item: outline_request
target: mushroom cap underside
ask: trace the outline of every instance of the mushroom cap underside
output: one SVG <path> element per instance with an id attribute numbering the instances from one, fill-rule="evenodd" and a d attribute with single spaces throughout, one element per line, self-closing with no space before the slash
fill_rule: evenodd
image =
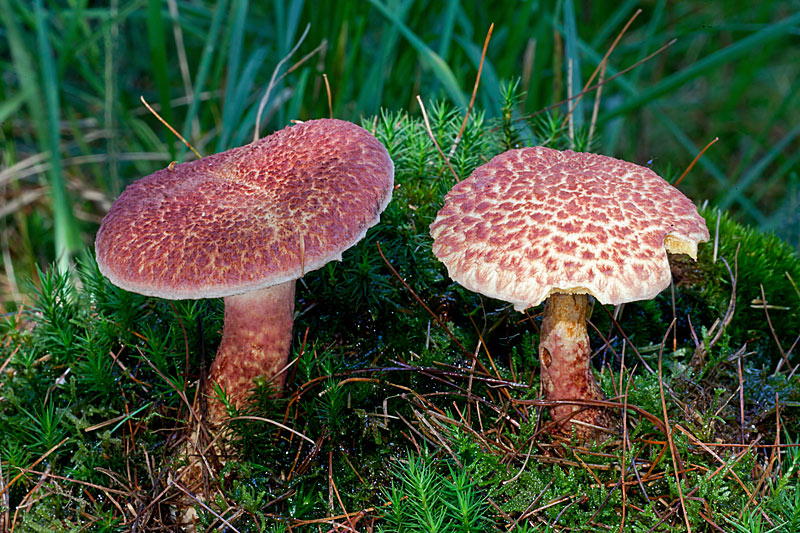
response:
<path id="1" fill-rule="evenodd" d="M 537 305 L 553 293 L 589 293 L 606 305 L 652 298 L 668 286 L 671 276 L 667 256 L 668 251 L 696 256 L 698 242 L 708 240 L 709 234 L 705 222 L 689 199 L 648 168 L 602 155 L 534 147 L 508 151 L 477 168 L 469 178 L 455 185 L 445 198 L 444 204 L 430 228 L 434 254 L 445 264 L 452 279 L 471 290 L 512 303 L 520 310 Z"/>
<path id="2" fill-rule="evenodd" d="M 342 252 L 363 238 L 369 228 L 378 222 L 381 213 L 392 197 L 394 166 L 384 146 L 362 127 L 341 120 L 323 119 L 293 125 L 248 145 L 158 171 L 131 184 L 113 204 L 96 236 L 96 255 L 101 272 L 119 287 L 143 294 L 173 299 L 219 297 L 238 294 L 296 279 L 334 259 L 341 259 Z"/>

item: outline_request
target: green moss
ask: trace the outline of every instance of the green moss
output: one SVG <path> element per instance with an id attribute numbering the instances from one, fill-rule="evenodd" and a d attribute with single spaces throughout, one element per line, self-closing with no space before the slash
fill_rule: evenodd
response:
<path id="1" fill-rule="evenodd" d="M 702 213 L 712 234 L 712 242 L 701 246 L 698 258 L 698 269 L 702 274 L 702 282 L 694 289 L 700 293 L 705 304 L 722 316 L 729 305 L 732 286 L 731 271 L 736 270 L 736 313 L 728 328 L 732 346 L 738 347 L 745 342 L 758 353 L 757 364 L 773 367 L 780 359 L 780 352 L 790 350 L 792 337 L 797 335 L 800 324 L 800 257 L 795 249 L 773 234 L 763 233 L 735 222 L 728 214 L 705 208 Z M 717 261 L 714 262 L 714 237 L 719 220 L 719 239 L 717 243 Z M 767 321 L 767 312 L 776 337 L 782 344 L 779 350 Z M 765 313 L 762 301 L 762 289 L 769 307 Z"/>
<path id="2" fill-rule="evenodd" d="M 621 525 L 622 517 L 621 464 L 626 461 L 625 529 L 646 532 L 666 516 L 662 502 L 678 502 L 672 462 L 658 427 L 630 410 L 627 446 L 617 437 L 586 450 L 573 443 L 556 443 L 541 430 L 547 410 L 518 402 L 538 398 L 537 309 L 524 316 L 505 303 L 477 295 L 454 284 L 431 252 L 428 226 L 455 178 L 433 147 L 421 120 L 402 112 L 386 112 L 367 122 L 395 159 L 397 188 L 380 224 L 338 262 L 311 273 L 298 284 L 292 367 L 283 398 L 264 383 L 256 383 L 252 406 L 230 414 L 250 416 L 230 423 L 234 456 L 209 483 L 220 490 L 212 505 L 241 531 L 279 530 L 316 531 L 318 523 L 298 523 L 363 510 L 362 522 L 384 531 L 417 531 L 439 522 L 442 531 L 497 530 L 536 531 L 543 524 L 580 531 Z M 0 376 L 0 456 L 6 481 L 52 450 L 40 467 L 74 481 L 45 481 L 48 491 L 24 522 L 28 528 L 127 530 L 138 514 L 142 530 L 171 527 L 170 507 L 181 493 L 168 481 L 176 468 L 171 457 L 188 419 L 179 391 L 192 399 L 202 368 L 209 365 L 219 342 L 223 312 L 221 301 L 164 301 L 123 292 L 102 277 L 89 253 L 74 273 L 41 272 L 32 309 L 6 318 L 1 331 L 10 369 Z M 688 319 L 701 339 L 726 308 L 731 284 L 723 263 L 710 261 L 712 245 L 702 245 L 699 261 L 675 290 L 676 344 L 662 351 L 669 420 L 708 441 L 739 442 L 739 400 L 729 400 L 740 383 L 730 358 L 746 341 L 753 352 L 744 360 L 745 432 L 754 424 L 771 443 L 777 392 L 785 429 L 797 430 L 798 378 L 771 374 L 776 360 L 762 310 L 748 308 L 763 283 L 770 304 L 791 307 L 788 311 L 770 310 L 774 330 L 786 348 L 797 333 L 795 293 L 784 272 L 799 280 L 797 256 L 778 240 L 743 228 L 722 216 L 719 255 L 732 264 L 736 244 L 740 242 L 737 313 L 700 370 L 690 365 L 694 347 Z M 703 529 L 704 502 L 713 502 L 710 518 L 721 524 L 749 499 L 733 473 L 752 491 L 754 467 L 765 459 L 756 448 L 719 474 L 720 460 L 733 463 L 735 454 L 718 448 L 714 457 L 678 431 L 673 434 L 684 465 L 693 465 L 684 482 L 692 527 Z M 527 132 L 519 123 L 474 112 L 450 163 L 460 179 Z M 672 294 L 668 290 L 651 301 L 626 305 L 618 322 L 649 367 L 656 369 L 662 340 L 673 317 Z M 611 396 L 618 385 L 623 341 L 602 307 L 595 305 L 592 321 L 611 346 L 603 350 L 601 336 L 592 330 L 602 388 Z M 627 401 L 661 419 L 661 384 L 626 344 L 624 383 L 630 378 Z M 451 149 L 463 115 L 446 104 L 430 104 L 431 128 L 445 152 Z M 556 116 L 536 118 L 536 135 L 564 147 Z M 11 507 L 19 505 L 40 478 L 28 471 L 9 490 Z M 787 484 L 774 490 L 770 511 L 776 513 L 795 485 Z M 198 507 L 203 527 L 223 529 L 214 514 Z M 672 513 L 658 528 L 680 531 L 683 518 Z M 113 489 L 122 511 L 98 487 Z M 292 428 L 315 443 L 279 428 L 275 423 Z M 714 231 L 716 213 L 703 211 Z"/>

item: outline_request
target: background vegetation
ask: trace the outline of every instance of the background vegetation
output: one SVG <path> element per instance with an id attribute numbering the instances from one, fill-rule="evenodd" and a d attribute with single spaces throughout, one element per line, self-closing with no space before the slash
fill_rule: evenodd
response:
<path id="1" fill-rule="evenodd" d="M 88 248 L 102 216 L 126 183 L 191 154 L 138 102 L 141 94 L 204 155 L 250 141 L 262 95 L 271 78 L 315 52 L 274 85 L 260 128 L 262 135 L 296 120 L 329 116 L 324 73 L 331 87 L 333 116 L 362 122 L 385 143 L 396 163 L 398 189 L 380 224 L 339 263 L 309 274 L 300 286 L 293 356 L 299 358 L 285 398 L 277 401 L 260 385 L 252 417 L 233 424 L 239 458 L 211 481 L 217 496 L 210 510 L 198 506 L 202 525 L 234 531 L 377 528 L 383 531 L 558 530 L 562 529 L 796 531 L 800 522 L 797 452 L 788 444 L 797 443 L 800 388 L 795 370 L 800 302 L 798 137 L 800 120 L 800 3 L 789 1 L 742 7 L 741 3 L 593 2 L 443 2 L 372 0 L 365 2 L 113 2 L 102 7 L 78 0 L 59 5 L 0 0 L 0 134 L 3 140 L 0 215 L 2 334 L 0 357 L 0 529 L 43 531 L 156 529 L 173 523 L 172 508 L 185 495 L 170 477 L 187 415 L 181 394 L 193 394 L 197 376 L 218 344 L 222 306 L 216 301 L 168 303 L 120 291 L 100 276 Z M 624 433 L 592 448 L 549 437 L 538 391 L 535 309 L 526 316 L 453 285 L 431 253 L 427 227 L 454 179 L 424 129 L 416 96 L 422 94 L 436 139 L 446 152 L 452 147 L 469 101 L 489 23 L 495 23 L 470 121 L 451 162 L 462 179 L 485 159 L 516 144 L 574 145 L 648 165 L 674 181 L 709 140 L 720 137 L 680 186 L 704 208 L 714 243 L 702 246 L 699 264 L 675 264 L 676 288 L 651 301 L 626 306 L 616 320 L 596 305 L 592 340 L 604 389 L 618 414 L 629 406 Z M 583 98 L 572 113 L 575 136 L 569 138 L 563 106 L 532 116 L 582 89 L 627 21 L 642 9 L 610 55 L 604 79 L 638 65 Z M 314 445 L 263 420 L 283 422 L 312 440 Z M 277 68 L 304 33 L 308 32 L 292 58 Z"/>
<path id="2" fill-rule="evenodd" d="M 91 243 L 100 218 L 126 183 L 191 154 L 139 103 L 143 95 L 204 154 L 242 144 L 251 139 L 257 106 L 275 68 L 310 26 L 298 51 L 283 66 L 282 72 L 316 47 L 323 48 L 276 84 L 266 108 L 261 134 L 283 127 L 288 121 L 329 115 L 323 73 L 331 84 L 333 115 L 350 120 L 377 113 L 381 107 L 418 113 L 416 96 L 445 99 L 462 107 L 468 102 L 490 21 L 495 23 L 477 96 L 478 106 L 494 117 L 501 111 L 500 80 L 519 79 L 522 96 L 510 112 L 519 120 L 567 97 L 571 64 L 573 94 L 586 83 L 619 32 L 638 9 L 643 9 L 608 59 L 607 79 L 674 41 L 666 50 L 604 86 L 594 150 L 652 166 L 661 173 L 685 168 L 708 141 L 720 137 L 684 186 L 691 197 L 732 211 L 740 220 L 777 233 L 796 246 L 800 243 L 798 156 L 800 65 L 796 58 L 800 4 L 795 0 L 744 6 L 736 2 L 689 3 L 645 2 L 499 2 L 385 0 L 325 3 L 294 1 L 256 2 L 221 0 L 217 3 L 141 0 L 98 6 L 83 0 L 55 3 L 2 0 L 0 4 L 0 135 L 2 139 L 0 229 L 3 269 L 0 273 L 0 302 L 10 309 L 21 300 L 21 281 L 35 275 L 35 267 L 57 259 L 63 268 L 73 253 Z M 581 100 L 573 113 L 576 126 L 591 121 L 593 94 Z M 532 143 L 532 131 L 522 127 L 521 142 Z"/>

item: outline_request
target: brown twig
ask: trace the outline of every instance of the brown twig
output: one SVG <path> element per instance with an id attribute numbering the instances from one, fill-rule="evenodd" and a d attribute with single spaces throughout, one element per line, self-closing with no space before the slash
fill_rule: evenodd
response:
<path id="1" fill-rule="evenodd" d="M 605 80 L 606 69 L 606 65 L 603 61 L 599 79 L 599 86 L 598 86 L 593 107 L 588 136 L 588 140 L 590 144 L 594 134 L 601 100 L 604 78 Z"/>
<path id="2" fill-rule="evenodd" d="M 131 494 L 130 490 L 126 491 L 115 489 L 97 484 L 73 478 L 50 473 L 46 473 L 29 467 L 25 472 L 37 475 L 45 475 L 56 480 L 69 482 L 103 491 L 106 491 L 111 494 L 115 494 L 121 496 L 130 496 Z"/>
<path id="3" fill-rule="evenodd" d="M 672 431 L 670 428 L 669 421 L 665 399 L 662 368 L 662 359 L 664 346 L 671 329 L 675 326 L 675 320 L 673 319 L 662 341 L 659 352 L 658 363 L 658 371 L 659 387 L 663 418 L 665 429 L 665 435 L 667 437 L 675 471 L 676 483 L 683 513 L 685 523 L 688 533 L 692 531 L 682 491 L 682 486 L 679 474 L 683 469 L 672 435 Z"/>
<path id="4" fill-rule="evenodd" d="M 164 125 L 177 137 L 196 155 L 198 159 L 202 158 L 199 152 L 179 133 L 164 119 L 149 105 L 143 96 L 140 95 L 140 100 L 147 109 Z"/>
<path id="5" fill-rule="evenodd" d="M 604 305 L 599 306 L 604 310 L 609 317 L 611 322 L 617 329 L 634 352 L 641 363 L 651 374 L 655 374 L 655 370 L 646 362 L 636 347 L 634 343 L 632 343 L 630 339 L 612 313 L 608 311 Z M 595 327 L 595 331 L 602 335 Z"/>
<path id="6" fill-rule="evenodd" d="M 328 474 L 330 483 L 336 496 L 338 502 L 345 516 L 351 531 L 358 533 L 354 526 L 350 515 L 347 511 L 343 503 L 338 490 L 336 486 L 333 478 L 332 469 L 332 451 L 329 451 L 329 472 Z"/>
<path id="7" fill-rule="evenodd" d="M 420 429 L 425 428 L 434 436 L 439 445 L 445 449 L 459 468 L 463 468 L 463 465 L 456 454 L 453 452 L 452 448 L 448 445 L 446 440 L 434 426 L 432 422 L 423 416 L 422 412 L 416 409 L 413 409 L 414 416 L 421 424 Z M 425 411 L 431 413 L 435 413 L 435 411 Z M 435 440 L 428 437 L 431 441 Z"/>
<path id="8" fill-rule="evenodd" d="M 707 477 L 705 481 L 710 481 L 722 471 L 732 469 L 740 460 L 746 456 L 749 452 L 757 443 L 760 437 L 749 444 L 746 449 L 742 450 L 734 460 L 730 463 L 726 463 L 722 464 Z M 659 525 L 676 511 L 677 507 L 672 511 L 663 516 L 661 520 L 650 529 L 651 532 L 656 529 Z M 702 487 L 698 485 L 686 494 L 687 499 L 690 497 Z"/>
<path id="9" fill-rule="evenodd" d="M 479 339 L 479 343 L 482 347 L 489 360 L 491 366 L 494 371 L 494 374 L 498 380 L 502 380 L 502 379 L 483 337 L 483 333 L 480 331 L 471 314 L 468 313 L 467 315 L 474 328 Z M 486 369 L 484 365 L 477 360 L 477 350 L 474 356 L 476 356 L 475 360 L 480 367 L 482 371 L 488 374 L 488 369 Z M 507 398 L 510 398 L 510 394 L 506 388 L 501 388 Z"/>
<path id="10" fill-rule="evenodd" d="M 323 73 L 322 75 L 326 87 L 328 107 L 329 107 L 329 118 L 333 118 L 332 105 L 332 99 L 330 86 L 328 78 L 326 73 Z"/>
<path id="11" fill-rule="evenodd" d="M 618 34 L 584 86 L 582 92 L 577 96 L 573 105 L 569 107 L 567 118 L 571 119 L 572 114 L 577 106 L 586 90 L 600 71 L 600 83 L 598 83 L 598 93 L 596 99 L 595 108 L 598 108 L 597 103 L 600 97 L 600 88 L 602 85 L 602 79 L 607 65 L 608 59 L 613 51 L 617 46 L 621 39 L 638 16 L 642 13 L 642 9 L 637 9 Z"/>
<path id="12" fill-rule="evenodd" d="M 20 345 L 17 345 L 15 348 L 4 361 L 2 365 L 0 365 L 0 374 L 2 374 L 11 361 L 18 351 L 19 351 Z"/>
<path id="13" fill-rule="evenodd" d="M 577 106 L 580 99 L 575 99 L 574 106 L 569 109 L 566 119 L 568 123 L 568 137 L 570 141 L 570 148 L 574 150 L 575 146 L 574 110 Z M 567 69 L 567 100 L 572 102 L 573 82 L 573 60 L 570 56 L 568 60 Z"/>
<path id="14" fill-rule="evenodd" d="M 759 284 L 761 295 L 761 303 L 763 307 L 769 329 L 781 355 L 781 360 L 779 362 L 773 375 L 777 375 L 784 363 L 786 363 L 787 367 L 791 368 L 791 364 L 788 359 L 787 353 L 785 352 L 775 331 L 768 311 L 768 307 L 763 284 Z"/>
<path id="15" fill-rule="evenodd" d="M 66 437 L 61 441 L 52 447 L 46 452 L 32 463 L 29 467 L 22 469 L 19 474 L 9 481 L 0 491 L 0 496 L 3 496 L 10 488 L 13 484 L 37 465 L 45 459 L 52 453 L 67 441 L 70 437 Z"/>
<path id="16" fill-rule="evenodd" d="M 454 177 L 456 182 L 460 181 L 458 176 L 440 147 L 432 131 L 424 105 L 420 96 L 418 94 L 416 98 L 419 103 L 426 129 L 427 132 L 437 150 Z"/>
<path id="17" fill-rule="evenodd" d="M 744 427 L 745 423 L 744 400 L 744 384 L 742 368 L 742 357 L 740 352 L 737 358 L 737 374 L 739 382 L 739 398 L 740 430 L 741 443 L 744 444 L 745 440 L 745 431 Z"/>
<path id="18" fill-rule="evenodd" d="M 199 424 L 201 424 L 201 419 L 192 406 L 184 392 L 176 387 L 172 381 L 164 375 L 158 367 L 153 363 L 149 359 L 140 348 L 136 347 L 140 356 L 159 376 L 167 384 L 177 393 L 189 410 L 191 417 Z"/>
<path id="19" fill-rule="evenodd" d="M 303 434 L 285 425 L 273 420 L 267 418 L 249 415 L 243 415 L 234 417 L 227 418 L 220 423 L 227 424 L 239 420 L 251 420 L 264 422 L 272 424 L 295 435 L 296 435 L 309 442 L 313 445 L 316 442 Z"/>
<path id="20" fill-rule="evenodd" d="M 608 78 L 601 83 L 596 84 L 588 88 L 573 96 L 572 99 L 581 97 L 585 94 L 592 91 L 601 85 L 606 84 L 621 76 L 656 56 L 677 42 L 677 39 L 673 39 L 654 52 L 614 75 Z M 557 108 L 570 101 L 570 99 L 566 99 L 553 104 L 528 115 L 516 118 L 516 120 L 524 120 L 529 119 Z"/>
<path id="21" fill-rule="evenodd" d="M 233 531 L 237 533 L 241 533 L 238 529 L 234 527 L 231 523 L 210 507 L 201 500 L 196 497 L 189 491 L 178 482 L 174 482 L 173 485 L 181 491 L 188 496 L 207 511 L 214 515 L 216 518 L 222 522 Z"/>
<path id="22" fill-rule="evenodd" d="M 173 36 L 175 43 L 175 47 L 178 57 L 178 61 L 187 101 L 192 102 L 195 97 L 188 65 L 188 61 L 183 36 L 182 25 L 176 0 L 167 0 L 169 12 L 173 22 Z M 197 117 L 195 117 L 192 132 L 196 132 L 198 123 Z"/>
<path id="23" fill-rule="evenodd" d="M 779 403 L 779 396 L 777 392 L 775 394 L 776 416 L 776 431 L 775 444 L 771 451 L 768 463 L 757 483 L 745 506 L 746 509 L 754 500 L 758 495 L 764 485 L 766 480 L 770 475 L 773 469 L 776 460 L 779 460 L 780 454 L 780 435 L 781 429 Z M 778 471 L 780 471 L 780 467 L 779 465 Z"/>
<path id="24" fill-rule="evenodd" d="M 622 515 L 619 532 L 624 532 L 624 526 L 626 517 L 627 497 L 627 489 L 625 481 L 626 477 L 626 448 L 632 448 L 628 432 L 627 425 L 628 399 L 629 391 L 633 376 L 636 366 L 629 373 L 623 397 L 623 404 L 622 419 L 623 435 L 621 465 L 621 472 L 622 510 Z M 621 379 L 624 373 L 624 356 L 622 359 L 622 366 L 620 370 L 620 389 L 622 389 Z"/>
<path id="25" fill-rule="evenodd" d="M 726 533 L 726 530 L 722 528 L 717 524 L 709 517 L 700 511 L 698 511 L 699 516 L 702 518 L 711 526 L 717 531 L 719 531 L 723 533 Z"/>
<path id="26" fill-rule="evenodd" d="M 680 424 L 675 424 L 674 429 L 681 431 L 685 435 L 695 444 L 699 446 L 721 464 L 724 465 L 726 464 L 725 460 L 713 451 L 709 446 L 714 444 L 705 444 L 689 431 L 681 426 Z M 750 497 L 752 496 L 750 491 L 734 470 L 730 470 L 729 472 L 738 483 L 746 494 Z"/>
<path id="27" fill-rule="evenodd" d="M 731 279 L 731 295 L 728 307 L 721 320 L 718 319 L 709 330 L 708 335 L 714 335 L 711 339 L 706 346 L 705 341 L 701 342 L 692 358 L 698 360 L 702 361 L 710 350 L 720 339 L 733 318 L 736 307 L 736 299 L 738 279 L 738 254 L 742 243 L 738 243 L 734 258 L 734 269 L 732 270 L 724 257 L 721 259 L 727 270 Z"/>
<path id="28" fill-rule="evenodd" d="M 530 516 L 536 512 L 531 510 L 539 501 L 542 497 L 550 488 L 555 481 L 554 479 L 551 479 L 545 486 L 539 494 L 534 498 L 526 509 L 520 515 L 514 522 L 509 530 L 510 531 L 515 530 L 518 523 Z"/>
<path id="29" fill-rule="evenodd" d="M 482 344 L 482 340 L 479 339 L 478 344 L 474 353 L 470 366 L 469 377 L 467 391 L 468 396 L 472 396 L 472 389 L 475 370 L 476 364 L 478 363 L 478 359 L 477 359 L 480 348 Z M 471 414 L 472 402 L 467 402 L 467 420 L 471 422 Z"/>
<path id="30" fill-rule="evenodd" d="M 561 405 L 577 405 L 587 407 L 620 408 L 624 407 L 623 403 L 604 400 L 581 400 L 577 399 L 571 400 L 543 400 L 537 399 L 525 400 L 512 398 L 511 402 L 523 405 L 528 405 L 546 407 L 551 407 Z M 627 409 L 635 412 L 650 421 L 661 433 L 666 433 L 666 428 L 662 420 L 640 407 L 635 405 L 628 404 Z"/>
<path id="31" fill-rule="evenodd" d="M 11 521 L 10 512 L 10 500 L 9 496 L 6 492 L 5 487 L 6 487 L 2 461 L 0 461 L 0 507 L 2 507 L 2 515 L 0 515 L 0 531 L 4 531 L 8 529 Z"/>
<path id="32" fill-rule="evenodd" d="M 417 301 L 434 319 L 439 326 L 443 328 L 448 335 L 464 353 L 471 355 L 471 352 L 465 348 L 459 340 L 441 320 L 422 300 L 413 290 L 399 274 L 387 259 L 382 250 L 379 241 L 376 245 L 380 255 L 383 260 L 392 273 L 411 294 Z"/>
<path id="33" fill-rule="evenodd" d="M 704 153 L 709 148 L 720 139 L 716 137 L 706 145 L 694 159 L 678 179 L 671 185 L 676 186 L 680 183 L 693 167 Z"/>
<path id="34" fill-rule="evenodd" d="M 594 472 L 578 454 L 576 448 L 571 448 L 570 450 L 575 458 L 576 458 L 578 462 L 590 475 L 598 485 L 602 485 L 602 482 Z"/>
<path id="35" fill-rule="evenodd" d="M 311 57 L 322 49 L 327 46 L 327 41 L 323 40 L 316 48 L 301 58 L 298 62 L 293 65 L 281 76 L 276 78 L 278 72 L 283 64 L 293 55 L 303 42 L 310 29 L 310 24 L 307 24 L 306 28 L 296 44 L 284 58 L 276 65 L 267 88 L 260 102 L 256 117 L 253 141 L 257 140 L 259 136 L 261 116 L 264 108 L 269 98 L 269 94 L 276 84 L 280 82 L 283 78 L 297 68 Z"/>
<path id="36" fill-rule="evenodd" d="M 277 64 L 273 72 L 269 83 L 265 92 L 260 101 L 256 116 L 254 130 L 253 143 L 259 138 L 261 116 L 264 108 L 269 98 L 270 93 L 274 87 L 288 72 L 279 78 L 277 76 L 280 69 L 283 65 L 298 49 L 306 37 L 310 29 L 311 26 L 309 22 L 306 26 L 303 32 L 297 42 L 289 52 Z"/>
<path id="37" fill-rule="evenodd" d="M 293 525 L 302 525 L 325 524 L 334 522 L 345 518 L 365 515 L 365 514 L 377 511 L 376 507 L 371 507 L 358 512 L 349 513 L 321 518 L 305 520 L 293 519 Z M 381 506 L 386 507 L 391 504 L 387 502 Z"/>
<path id="38" fill-rule="evenodd" d="M 495 24 L 491 23 L 484 42 L 481 57 L 477 74 L 470 101 L 460 128 L 447 159 L 452 158 L 460 141 L 467 124 L 470 113 L 473 108 L 481 76 L 487 49 L 490 41 L 494 26 Z"/>

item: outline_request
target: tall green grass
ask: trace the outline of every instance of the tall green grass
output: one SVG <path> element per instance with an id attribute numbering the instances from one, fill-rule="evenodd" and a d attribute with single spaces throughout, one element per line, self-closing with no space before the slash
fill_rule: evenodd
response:
<path id="1" fill-rule="evenodd" d="M 642 11 L 609 59 L 607 78 L 636 63 L 675 38 L 673 46 L 603 87 L 596 150 L 652 166 L 668 176 L 685 168 L 704 144 L 716 136 L 721 137 L 681 187 L 693 197 L 734 210 L 742 220 L 773 230 L 800 246 L 798 157 L 800 66 L 795 57 L 800 23 L 796 2 L 770 2 L 744 7 L 730 3 L 602 2 L 507 2 L 392 0 L 327 2 L 222 0 L 217 3 L 143 0 L 98 7 L 85 0 L 57 3 L 0 0 L 0 114 L 3 149 L 0 179 L 4 269 L 0 275 L 0 302 L 19 292 L 16 278 L 35 275 L 35 266 L 57 258 L 64 269 L 80 245 L 90 243 L 101 216 L 123 185 L 189 153 L 138 101 L 141 94 L 205 155 L 247 142 L 252 137 L 258 104 L 275 69 L 309 24 L 308 36 L 280 73 L 324 42 L 323 49 L 284 77 L 273 90 L 264 112 L 263 135 L 291 121 L 329 115 L 322 73 L 331 81 L 333 114 L 352 121 L 385 108 L 417 110 L 416 95 L 445 98 L 462 107 L 468 102 L 489 24 L 495 23 L 476 103 L 492 117 L 501 113 L 500 80 L 519 79 L 524 93 L 513 113 L 524 127 L 523 117 L 565 98 L 570 63 L 573 93 L 580 90 L 626 21 L 641 7 Z M 577 124 L 589 121 L 595 96 L 588 94 L 580 101 L 573 114 Z M 521 141 L 532 142 L 529 128 Z"/>
<path id="2" fill-rule="evenodd" d="M 396 196 L 366 238 L 336 261 L 306 275 L 299 284 L 291 369 L 282 398 L 264 381 L 256 381 L 254 401 L 230 421 L 224 467 L 208 452 L 209 474 L 176 486 L 181 467 L 173 458 L 190 416 L 186 405 L 220 340 L 224 310 L 220 299 L 172 302 L 131 293 L 112 285 L 90 256 L 68 273 L 42 269 L 29 309 L 0 318 L 0 510 L 0 527 L 17 531 L 174 531 L 176 508 L 205 481 L 213 494 L 199 510 L 197 531 L 312 531 L 340 529 L 385 531 L 681 531 L 688 522 L 694 531 L 786 531 L 796 531 L 800 518 L 797 475 L 800 451 L 773 443 L 794 444 L 798 435 L 800 387 L 794 366 L 778 363 L 796 336 L 795 292 L 790 279 L 800 279 L 798 256 L 779 239 L 745 228 L 713 209 L 701 210 L 710 228 L 719 220 L 718 246 L 703 245 L 696 263 L 676 264 L 678 284 L 649 301 L 628 304 L 616 315 L 596 304 L 592 318 L 600 384 L 618 413 L 627 412 L 625 428 L 602 443 L 586 446 L 547 434 L 548 416 L 539 399 L 536 314 L 516 314 L 507 303 L 479 295 L 453 283 L 431 251 L 428 227 L 454 180 L 418 117 L 402 110 L 364 119 L 395 160 Z M 519 97 L 507 86 L 500 118 L 475 109 L 449 162 L 459 178 L 518 141 L 508 110 Z M 431 131 L 446 152 L 455 142 L 462 120 L 462 111 L 446 103 L 427 101 Z M 542 141 L 561 150 L 570 143 L 552 115 L 530 124 Z M 736 311 L 718 337 L 714 334 L 734 297 Z M 769 302 L 770 308 L 748 308 L 756 297 Z M 668 418 L 675 447 L 667 444 Z M 282 423 L 307 439 L 284 431 Z"/>

